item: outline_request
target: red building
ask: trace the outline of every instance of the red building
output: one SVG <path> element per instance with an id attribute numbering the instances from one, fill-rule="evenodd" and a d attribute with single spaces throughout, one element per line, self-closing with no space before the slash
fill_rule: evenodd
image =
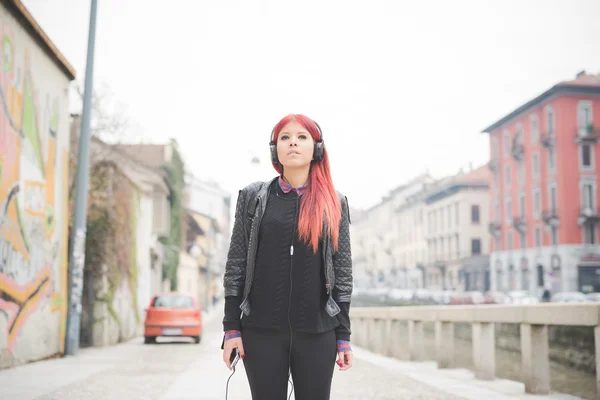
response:
<path id="1" fill-rule="evenodd" d="M 598 139 L 600 135 L 600 75 L 590 75 L 582 71 L 574 80 L 561 82 L 502 118 L 484 130 L 490 137 L 490 168 L 493 172 L 493 182 L 490 186 L 490 199 L 492 244 L 490 256 L 492 288 L 498 290 L 525 290 L 537 295 L 548 289 L 553 293 L 560 291 L 600 292 L 599 202 L 600 153 Z"/>

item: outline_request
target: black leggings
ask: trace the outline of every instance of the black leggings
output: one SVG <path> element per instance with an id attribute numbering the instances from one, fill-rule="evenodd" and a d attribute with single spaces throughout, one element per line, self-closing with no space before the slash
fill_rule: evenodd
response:
<path id="1" fill-rule="evenodd" d="M 279 332 L 273 332 L 248 328 L 243 328 L 242 339 L 245 352 L 244 365 L 251 390 L 253 400 L 286 400 L 288 396 L 288 373 L 291 367 L 291 376 L 296 400 L 329 400 L 332 379 L 337 353 L 335 330 L 320 334 L 293 333 L 291 345 L 291 366 L 289 362 L 290 336 L 289 331 Z"/>

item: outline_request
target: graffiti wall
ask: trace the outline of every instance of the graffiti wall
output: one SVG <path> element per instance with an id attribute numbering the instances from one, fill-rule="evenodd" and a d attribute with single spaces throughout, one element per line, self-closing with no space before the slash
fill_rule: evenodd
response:
<path id="1" fill-rule="evenodd" d="M 32 37 L 4 7 L 0 4 L 0 368 L 46 357 L 63 351 L 66 320 L 68 220 L 67 213 L 68 151 L 68 78 Z"/>

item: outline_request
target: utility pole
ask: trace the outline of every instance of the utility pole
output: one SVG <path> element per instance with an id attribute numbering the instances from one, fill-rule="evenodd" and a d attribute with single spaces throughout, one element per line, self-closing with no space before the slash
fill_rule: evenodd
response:
<path id="1" fill-rule="evenodd" d="M 69 284 L 67 312 L 67 322 L 65 350 L 65 355 L 76 355 L 79 350 L 83 280 L 85 256 L 86 225 L 87 213 L 87 203 L 89 184 L 89 151 L 90 135 L 91 103 L 93 87 L 93 75 L 95 42 L 96 20 L 97 0 L 91 0 L 89 29 L 83 106 L 79 142 L 74 221 L 71 242 L 69 266 Z"/>

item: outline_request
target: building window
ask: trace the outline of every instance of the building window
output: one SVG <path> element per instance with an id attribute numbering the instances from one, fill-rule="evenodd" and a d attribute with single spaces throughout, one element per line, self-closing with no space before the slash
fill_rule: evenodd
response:
<path id="1" fill-rule="evenodd" d="M 584 236 L 585 244 L 596 244 L 596 224 L 594 223 L 586 223 L 584 226 Z"/>
<path id="2" fill-rule="evenodd" d="M 451 218 L 451 205 L 448 205 L 447 208 L 447 213 L 448 227 L 450 228 L 452 227 Z"/>
<path id="3" fill-rule="evenodd" d="M 556 185 L 554 184 L 553 183 L 550 187 L 550 208 L 553 212 L 554 211 L 557 209 L 556 194 Z"/>
<path id="4" fill-rule="evenodd" d="M 544 287 L 544 269 L 542 265 L 537 265 L 537 286 L 540 287 Z"/>
<path id="5" fill-rule="evenodd" d="M 535 227 L 535 245 L 536 247 L 540 247 L 541 245 L 541 228 L 539 227 Z"/>
<path id="6" fill-rule="evenodd" d="M 496 270 L 496 290 L 501 291 L 503 290 L 503 276 L 502 269 L 498 268 Z"/>
<path id="7" fill-rule="evenodd" d="M 505 186 L 506 188 L 510 188 L 511 184 L 511 169 L 510 165 L 506 165 L 505 168 Z"/>
<path id="8" fill-rule="evenodd" d="M 538 141 L 539 136 L 538 121 L 537 115 L 532 115 L 530 116 L 531 130 L 531 144 L 536 145 Z"/>
<path id="9" fill-rule="evenodd" d="M 521 192 L 519 196 L 519 216 L 524 217 L 525 217 L 525 194 Z"/>
<path id="10" fill-rule="evenodd" d="M 507 250 L 512 250 L 513 246 L 513 242 L 512 231 L 508 230 L 507 233 L 507 245 L 506 243 Z"/>
<path id="11" fill-rule="evenodd" d="M 554 245 L 554 246 L 558 244 L 558 231 L 556 227 L 552 227 L 552 245 Z"/>
<path id="12" fill-rule="evenodd" d="M 472 255 L 476 255 L 481 254 L 481 240 L 479 239 L 472 239 L 471 243 L 472 249 Z"/>
<path id="13" fill-rule="evenodd" d="M 578 104 L 578 120 L 579 136 L 587 136 L 589 133 L 588 128 L 592 123 L 592 106 L 591 102 L 587 101 L 580 101 Z"/>
<path id="14" fill-rule="evenodd" d="M 551 106 L 546 107 L 546 120 L 547 134 L 549 135 L 553 135 L 554 133 L 554 119 L 553 110 Z"/>
<path id="15" fill-rule="evenodd" d="M 532 155 L 532 173 L 533 179 L 538 179 L 539 177 L 539 155 L 537 152 Z"/>
<path id="16" fill-rule="evenodd" d="M 502 139 L 504 150 L 504 155 L 505 157 L 509 156 L 510 152 L 510 142 L 509 133 L 506 129 L 503 133 L 503 137 Z"/>
<path id="17" fill-rule="evenodd" d="M 594 209 L 595 202 L 594 201 L 594 191 L 593 184 L 591 183 L 584 183 L 582 187 L 582 204 L 583 208 L 587 208 Z"/>
<path id="18" fill-rule="evenodd" d="M 534 218 L 539 220 L 540 216 L 540 209 L 541 205 L 540 192 L 539 188 L 535 188 L 533 197 L 534 203 L 533 207 L 534 211 Z"/>
<path id="19" fill-rule="evenodd" d="M 510 197 L 506 199 L 506 206 L 505 215 L 506 219 L 505 220 L 508 225 L 510 225 L 512 222 L 512 201 Z"/>
<path id="20" fill-rule="evenodd" d="M 590 169 L 593 167 L 592 154 L 592 147 L 590 144 L 584 143 L 580 145 L 580 152 L 581 168 L 584 169 Z"/>
<path id="21" fill-rule="evenodd" d="M 501 221 L 500 210 L 500 205 L 498 200 L 495 201 L 494 210 L 494 220 L 495 222 L 499 222 Z"/>
<path id="22" fill-rule="evenodd" d="M 455 235 L 456 257 L 457 259 L 460 258 L 460 249 L 459 234 L 457 234 Z"/>
<path id="23" fill-rule="evenodd" d="M 472 205 L 471 208 L 471 220 L 473 224 L 478 224 L 480 221 L 480 212 L 479 205 Z"/>
<path id="24" fill-rule="evenodd" d="M 518 166 L 519 172 L 518 171 L 519 184 L 520 186 L 524 186 L 525 182 L 525 167 L 524 162 L 519 162 Z"/>
<path id="25" fill-rule="evenodd" d="M 459 223 L 459 202 L 455 203 L 455 212 L 456 224 L 458 227 Z"/>
<path id="26" fill-rule="evenodd" d="M 522 290 L 529 290 L 530 280 L 529 270 L 527 269 L 528 270 L 523 270 L 521 271 L 522 277 L 521 283 L 522 287 Z"/>
<path id="27" fill-rule="evenodd" d="M 554 173 L 555 169 L 555 162 L 556 164 L 555 155 L 555 150 L 554 146 L 551 146 L 548 150 L 548 164 L 550 173 Z"/>

